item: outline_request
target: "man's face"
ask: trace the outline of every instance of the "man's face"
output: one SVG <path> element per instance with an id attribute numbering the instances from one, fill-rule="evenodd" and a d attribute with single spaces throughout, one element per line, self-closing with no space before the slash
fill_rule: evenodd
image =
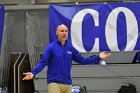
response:
<path id="1" fill-rule="evenodd" d="M 68 29 L 65 25 L 61 25 L 59 26 L 58 27 L 56 33 L 58 37 L 58 39 L 61 43 L 62 42 L 66 41 L 68 37 Z"/>

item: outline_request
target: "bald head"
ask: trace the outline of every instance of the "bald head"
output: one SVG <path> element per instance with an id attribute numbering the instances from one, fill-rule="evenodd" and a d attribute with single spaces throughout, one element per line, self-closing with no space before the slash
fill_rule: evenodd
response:
<path id="1" fill-rule="evenodd" d="M 64 44 L 68 37 L 68 29 L 66 25 L 62 24 L 57 27 L 56 35 L 58 36 L 58 40 L 62 43 L 62 46 Z"/>
<path id="2" fill-rule="evenodd" d="M 67 26 L 63 24 L 62 24 L 57 27 L 57 31 L 61 29 L 67 29 L 68 30 Z"/>

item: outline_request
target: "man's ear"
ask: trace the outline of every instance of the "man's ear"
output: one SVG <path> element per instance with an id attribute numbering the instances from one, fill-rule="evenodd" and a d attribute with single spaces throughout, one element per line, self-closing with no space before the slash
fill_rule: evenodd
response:
<path id="1" fill-rule="evenodd" d="M 58 35 L 58 31 L 56 31 L 56 35 Z"/>

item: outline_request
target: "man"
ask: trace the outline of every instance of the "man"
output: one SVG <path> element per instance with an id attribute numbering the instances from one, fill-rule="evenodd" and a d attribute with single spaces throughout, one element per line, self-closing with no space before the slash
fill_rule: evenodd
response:
<path id="1" fill-rule="evenodd" d="M 108 58 L 111 54 L 112 53 L 105 53 L 103 52 L 96 56 L 92 56 L 92 57 L 85 58 L 70 44 L 67 39 L 68 37 L 68 27 L 63 24 L 62 24 L 57 27 L 56 35 L 58 36 L 58 40 L 50 44 L 46 49 L 42 58 L 35 68 L 31 71 L 33 72 L 22 73 L 25 75 L 27 75 L 22 79 L 25 80 L 30 80 L 36 75 L 47 65 L 48 65 L 47 75 L 48 89 L 48 93 L 71 93 L 72 89 L 72 83 L 71 76 L 70 71 L 71 73 L 72 60 L 73 60 L 78 63 L 83 64 L 96 64 L 94 63 L 99 62 L 99 60 Z"/>

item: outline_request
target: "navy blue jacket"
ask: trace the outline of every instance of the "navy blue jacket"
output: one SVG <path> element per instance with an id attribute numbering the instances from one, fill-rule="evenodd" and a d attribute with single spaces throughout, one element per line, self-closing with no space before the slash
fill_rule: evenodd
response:
<path id="1" fill-rule="evenodd" d="M 96 64 L 94 63 L 99 62 L 100 58 L 99 56 L 96 56 L 85 58 L 73 47 L 72 46 L 71 44 L 67 42 L 62 46 L 60 42 L 58 40 L 56 41 L 55 42 L 50 44 L 46 49 L 41 60 L 40 61 L 37 65 L 32 71 L 33 74 L 36 75 L 47 65 L 48 65 L 47 76 L 47 82 L 50 83 L 54 82 L 58 83 L 67 84 L 72 84 L 71 76 L 70 71 L 71 73 L 72 61 L 73 60 L 78 63 L 83 64 Z"/>

